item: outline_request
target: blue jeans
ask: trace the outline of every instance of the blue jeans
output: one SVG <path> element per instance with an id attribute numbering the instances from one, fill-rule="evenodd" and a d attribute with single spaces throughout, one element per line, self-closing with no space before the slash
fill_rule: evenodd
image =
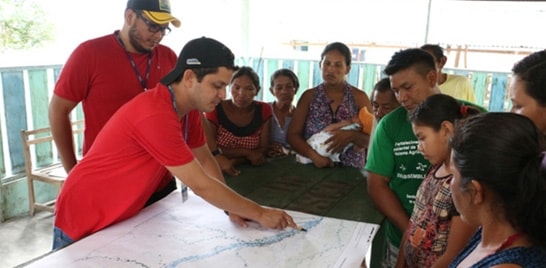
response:
<path id="1" fill-rule="evenodd" d="M 58 227 L 54 227 L 53 234 L 53 250 L 61 249 L 61 248 L 65 247 L 74 242 L 74 240 L 72 239 L 67 235 L 59 228 Z"/>

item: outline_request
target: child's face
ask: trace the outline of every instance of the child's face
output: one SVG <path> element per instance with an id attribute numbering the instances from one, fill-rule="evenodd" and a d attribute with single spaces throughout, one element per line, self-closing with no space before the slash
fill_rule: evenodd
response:
<path id="1" fill-rule="evenodd" d="M 287 102 L 291 103 L 293 100 L 296 90 L 295 86 L 291 78 L 290 77 L 281 75 L 274 79 L 273 86 L 272 88 L 271 86 L 271 92 L 277 100 L 279 102 Z"/>
<path id="2" fill-rule="evenodd" d="M 418 140 L 418 149 L 429 162 L 434 165 L 440 164 L 446 161 L 449 156 L 449 148 L 448 143 L 450 134 L 449 131 L 442 126 L 438 131 L 431 127 L 412 123 L 413 132 L 416 136 Z"/>

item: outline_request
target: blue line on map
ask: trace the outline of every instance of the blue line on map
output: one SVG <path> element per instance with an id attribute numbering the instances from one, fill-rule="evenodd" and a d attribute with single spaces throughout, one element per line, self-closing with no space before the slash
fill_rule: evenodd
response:
<path id="1" fill-rule="evenodd" d="M 234 244 L 224 246 L 216 248 L 211 252 L 207 252 L 202 254 L 197 255 L 189 256 L 176 260 L 171 263 L 166 265 L 166 267 L 176 267 L 183 263 L 187 263 L 197 261 L 206 258 L 214 256 L 226 251 L 233 250 L 237 250 L 243 248 L 256 247 L 260 247 L 269 245 L 277 243 L 285 239 L 296 235 L 301 233 L 301 231 L 295 230 L 290 230 L 279 233 L 271 237 L 262 238 L 252 241 L 248 241 L 238 242 Z M 322 221 L 322 216 L 320 218 L 301 224 L 300 228 L 301 227 L 305 228 L 308 232 Z"/>

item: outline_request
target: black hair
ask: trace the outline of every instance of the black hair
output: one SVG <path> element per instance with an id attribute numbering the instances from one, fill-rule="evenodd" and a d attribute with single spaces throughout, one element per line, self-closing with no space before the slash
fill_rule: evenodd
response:
<path id="1" fill-rule="evenodd" d="M 321 62 L 327 53 L 331 51 L 336 50 L 342 54 L 344 56 L 346 65 L 349 66 L 351 65 L 352 55 L 352 54 L 348 46 L 343 43 L 339 42 L 335 42 L 327 45 L 324 49 L 321 54 Z"/>
<path id="2" fill-rule="evenodd" d="M 256 91 L 257 93 L 261 89 L 259 76 L 258 75 L 252 68 L 247 66 L 244 66 L 237 69 L 234 73 L 230 81 L 231 85 L 235 79 L 240 77 L 245 76 L 249 77 L 252 81 L 253 85 L 256 87 Z"/>
<path id="3" fill-rule="evenodd" d="M 409 114 L 409 118 L 412 123 L 418 125 L 431 127 L 437 132 L 441 127 L 442 122 L 448 121 L 455 125 L 457 120 L 480 113 L 480 112 L 477 108 L 459 103 L 456 99 L 448 95 L 442 94 L 435 94 L 428 97 Z"/>
<path id="4" fill-rule="evenodd" d="M 454 162 L 461 176 L 461 187 L 463 191 L 471 180 L 478 181 L 493 193 L 493 208 L 494 212 L 504 218 L 517 230 L 524 233 L 536 245 L 546 248 L 546 233 L 543 228 L 546 221 L 546 174 L 541 168 L 542 156 L 540 145 L 539 134 L 536 127 L 532 121 L 526 117 L 518 114 L 510 113 L 491 112 L 477 115 L 462 121 L 456 128 L 455 133 L 450 142 L 452 150 Z"/>
<path id="5" fill-rule="evenodd" d="M 524 81 L 526 85 L 525 88 L 526 93 L 538 102 L 542 106 L 546 106 L 546 49 L 541 51 L 535 52 L 527 56 L 520 61 L 516 63 L 512 69 L 513 74 L 518 76 L 518 78 Z"/>
<path id="6" fill-rule="evenodd" d="M 213 67 L 215 68 L 200 68 L 192 69 L 192 70 L 196 75 L 197 81 L 200 82 L 201 82 L 204 77 L 209 74 L 213 74 L 218 72 L 219 68 L 217 67 Z"/>
<path id="7" fill-rule="evenodd" d="M 400 71 L 405 70 L 411 67 L 415 67 L 416 71 L 423 76 L 425 76 L 431 71 L 436 72 L 436 64 L 431 54 L 426 51 L 419 48 L 408 48 L 410 49 L 401 50 L 397 52 L 393 55 L 385 68 L 384 73 L 389 76 L 394 74 Z"/>
<path id="8" fill-rule="evenodd" d="M 444 52 L 442 47 L 438 45 L 432 44 L 424 44 L 426 45 L 422 45 L 420 48 L 427 51 L 428 52 L 432 53 L 434 57 L 437 61 L 440 61 L 443 56 L 444 58 Z"/>
<path id="9" fill-rule="evenodd" d="M 201 82 L 206 75 L 218 73 L 219 67 L 211 67 L 209 68 L 197 68 L 191 69 L 195 74 L 198 82 Z M 181 81 L 183 76 L 183 72 L 177 79 L 173 81 L 173 83 Z M 227 69 L 238 70 L 238 67 L 236 66 L 232 68 L 230 67 Z"/>
<path id="10" fill-rule="evenodd" d="M 380 79 L 376 84 L 375 84 L 373 89 L 374 91 L 383 92 L 392 91 L 390 84 L 390 79 L 387 77 Z M 394 97 L 394 93 L 393 91 L 393 95 Z"/>
<path id="11" fill-rule="evenodd" d="M 274 85 L 274 80 L 280 76 L 285 76 L 290 78 L 295 88 L 295 91 L 296 93 L 299 87 L 300 86 L 298 77 L 296 75 L 293 71 L 289 69 L 284 68 L 276 71 L 272 74 L 270 79 L 271 89 Z"/>

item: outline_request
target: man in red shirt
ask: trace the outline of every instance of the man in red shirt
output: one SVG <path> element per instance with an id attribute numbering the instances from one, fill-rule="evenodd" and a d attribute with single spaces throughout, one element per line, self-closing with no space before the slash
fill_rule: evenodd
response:
<path id="1" fill-rule="evenodd" d="M 74 50 L 63 68 L 55 87 L 53 96 L 49 106 L 49 117 L 52 133 L 63 165 L 67 173 L 77 164 L 70 122 L 70 114 L 78 104 L 82 104 L 85 121 L 85 127 L 83 149 L 83 155 L 87 154 L 97 135 L 109 119 L 121 106 L 134 97 L 150 88 L 154 87 L 165 74 L 176 65 L 177 55 L 169 48 L 159 44 L 165 35 L 170 32 L 169 23 L 176 27 L 180 27 L 180 21 L 171 15 L 169 1 L 151 0 L 128 0 L 125 12 L 123 28 L 111 34 L 83 42 Z M 165 193 L 158 193 L 151 201 L 157 200 L 177 187 L 172 177 L 167 176 L 158 189 Z"/>
<path id="2" fill-rule="evenodd" d="M 253 220 L 266 227 L 280 229 L 288 227 L 298 228 L 291 216 L 281 210 L 265 208 L 239 195 L 225 185 L 220 168 L 208 148 L 200 117 L 202 112 L 211 112 L 226 95 L 226 89 L 234 70 L 234 57 L 231 51 L 217 40 L 203 37 L 189 42 L 184 46 L 175 68 L 154 88 L 134 98 L 118 110 L 106 124 L 87 154 L 71 171 L 58 199 L 54 227 L 54 249 L 62 247 L 113 224 L 134 216 L 143 208 L 147 198 L 161 181 L 165 173 L 170 172 L 206 201 L 228 212 L 232 221 L 246 227 L 245 219 Z"/>

